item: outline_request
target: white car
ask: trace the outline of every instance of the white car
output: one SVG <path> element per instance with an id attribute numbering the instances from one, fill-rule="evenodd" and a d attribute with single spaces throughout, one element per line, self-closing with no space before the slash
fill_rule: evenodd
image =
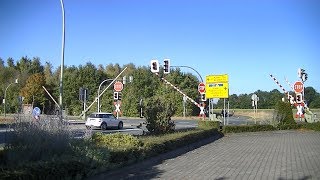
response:
<path id="1" fill-rule="evenodd" d="M 87 129 L 94 128 L 102 128 L 100 129 L 105 130 L 108 128 L 113 128 L 122 129 L 123 127 L 123 122 L 115 117 L 112 113 L 98 112 L 90 114 L 86 121 L 85 125 Z"/>

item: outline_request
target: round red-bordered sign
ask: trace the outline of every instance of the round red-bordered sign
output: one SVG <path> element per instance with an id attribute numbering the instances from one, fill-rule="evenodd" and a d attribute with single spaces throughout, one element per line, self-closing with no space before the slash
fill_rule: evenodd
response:
<path id="1" fill-rule="evenodd" d="M 200 84 L 199 82 L 198 88 L 198 92 L 201 93 L 205 93 L 205 85 L 202 81 Z"/>
<path id="2" fill-rule="evenodd" d="M 301 81 L 297 81 L 295 82 L 293 87 L 295 92 L 298 93 L 302 93 L 304 88 L 304 86 L 302 82 Z"/>
<path id="3" fill-rule="evenodd" d="M 115 82 L 114 86 L 114 90 L 118 92 L 122 91 L 123 89 L 123 83 L 119 81 L 118 81 L 116 82 Z"/>

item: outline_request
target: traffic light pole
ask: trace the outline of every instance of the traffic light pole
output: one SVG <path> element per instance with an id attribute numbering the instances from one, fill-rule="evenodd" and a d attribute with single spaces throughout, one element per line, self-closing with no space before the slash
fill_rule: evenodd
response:
<path id="1" fill-rule="evenodd" d="M 127 68 L 126 66 L 113 80 L 103 91 L 104 92 L 100 93 L 98 97 L 96 98 L 95 99 L 90 105 L 88 108 L 87 108 L 79 115 L 80 117 L 84 115 L 92 106 L 97 100 L 97 99 L 101 97 L 108 88 L 116 81 Z"/>
<path id="2" fill-rule="evenodd" d="M 202 83 L 203 81 L 204 83 L 203 79 L 198 71 L 193 68 L 189 66 L 170 66 L 173 67 L 179 67 L 177 68 L 183 67 L 191 69 L 197 73 Z"/>

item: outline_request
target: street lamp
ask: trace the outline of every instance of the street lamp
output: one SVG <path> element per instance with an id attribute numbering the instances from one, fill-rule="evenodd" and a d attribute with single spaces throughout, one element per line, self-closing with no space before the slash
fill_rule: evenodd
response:
<path id="1" fill-rule="evenodd" d="M 6 118 L 6 94 L 7 90 L 11 85 L 15 83 L 16 85 L 18 83 L 18 79 L 16 79 L 14 80 L 16 81 L 11 83 L 6 87 L 3 101 L 4 105 L 4 115 Z"/>
<path id="2" fill-rule="evenodd" d="M 99 86 L 98 90 L 97 101 L 97 112 L 100 112 L 100 96 L 99 98 L 100 94 L 100 89 L 103 83 L 107 81 L 111 81 L 114 79 L 107 79 L 103 81 L 102 81 Z"/>
<path id="3" fill-rule="evenodd" d="M 97 107 L 98 105 L 97 109 L 97 112 L 100 112 L 100 90 L 103 83 L 108 81 L 112 81 L 115 79 L 107 79 L 103 81 L 102 81 L 99 86 L 98 90 L 97 99 Z M 130 84 L 133 80 L 133 76 L 129 76 L 129 82 Z M 126 76 L 124 76 L 122 82 L 123 80 L 123 84 L 126 84 Z"/>
<path id="4" fill-rule="evenodd" d="M 59 99 L 60 113 L 61 117 L 60 118 L 62 119 L 63 101 L 63 77 L 64 59 L 65 41 L 65 13 L 63 0 L 60 0 L 61 7 L 62 13 L 62 41 L 61 58 L 60 76 L 60 82 L 59 95 Z"/>

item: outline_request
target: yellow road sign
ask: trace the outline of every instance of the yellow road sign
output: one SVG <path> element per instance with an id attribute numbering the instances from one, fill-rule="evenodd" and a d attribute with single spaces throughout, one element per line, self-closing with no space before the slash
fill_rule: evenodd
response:
<path id="1" fill-rule="evenodd" d="M 206 83 L 211 82 L 209 83 L 220 82 L 228 82 L 228 74 L 222 74 L 220 75 L 210 75 L 206 76 Z"/>
<path id="2" fill-rule="evenodd" d="M 228 76 L 227 74 L 224 74 L 220 75 L 210 75 L 206 77 L 206 98 L 228 98 L 229 96 Z"/>

